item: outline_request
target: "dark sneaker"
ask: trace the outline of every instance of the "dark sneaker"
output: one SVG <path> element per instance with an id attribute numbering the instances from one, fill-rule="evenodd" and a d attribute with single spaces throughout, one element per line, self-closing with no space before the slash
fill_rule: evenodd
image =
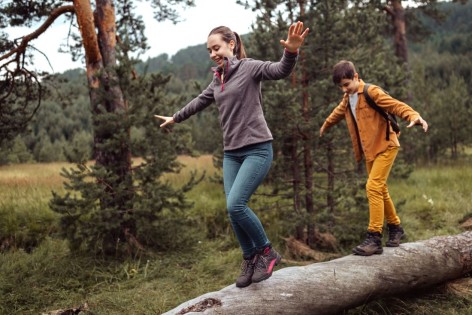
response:
<path id="1" fill-rule="evenodd" d="M 249 286 L 252 282 L 252 278 L 254 271 L 255 266 L 254 261 L 255 258 L 252 258 L 248 259 L 244 259 L 242 263 L 241 264 L 241 272 L 239 276 L 236 281 L 236 286 L 241 288 Z"/>
<path id="2" fill-rule="evenodd" d="M 381 243 L 382 234 L 378 232 L 367 232 L 367 235 L 365 240 L 359 245 L 352 250 L 354 254 L 359 255 L 365 256 L 369 256 L 375 254 L 382 254 L 383 250 Z"/>
<path id="3" fill-rule="evenodd" d="M 398 247 L 400 244 L 401 239 L 405 237 L 406 236 L 403 229 L 401 226 L 402 225 L 387 224 L 388 232 L 388 241 L 386 242 L 386 246 L 389 247 Z"/>
<path id="4" fill-rule="evenodd" d="M 254 273 L 252 277 L 252 282 L 256 283 L 268 279 L 272 274 L 273 270 L 276 265 L 278 265 L 282 258 L 280 254 L 275 251 L 272 247 L 266 247 L 262 253 L 256 255 L 255 260 L 255 269 Z"/>

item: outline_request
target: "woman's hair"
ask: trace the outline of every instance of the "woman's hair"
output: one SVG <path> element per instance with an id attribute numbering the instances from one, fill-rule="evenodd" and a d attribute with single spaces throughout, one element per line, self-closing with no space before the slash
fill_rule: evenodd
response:
<path id="1" fill-rule="evenodd" d="M 333 81 L 336 85 L 340 84 L 341 80 L 346 79 L 353 79 L 356 72 L 356 70 L 354 64 L 350 61 L 344 60 L 342 60 L 336 64 L 333 68 Z"/>
<path id="2" fill-rule="evenodd" d="M 208 36 L 210 36 L 216 34 L 220 34 L 224 42 L 228 43 L 228 45 L 232 39 L 235 43 L 235 47 L 233 52 L 235 56 L 239 59 L 246 58 L 246 54 L 244 46 L 240 37 L 236 32 L 234 32 L 229 28 L 225 26 L 220 26 L 215 28 L 210 32 Z"/>

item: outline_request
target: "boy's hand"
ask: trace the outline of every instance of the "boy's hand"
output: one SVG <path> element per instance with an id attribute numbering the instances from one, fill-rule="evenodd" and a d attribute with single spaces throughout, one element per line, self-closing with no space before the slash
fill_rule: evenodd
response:
<path id="1" fill-rule="evenodd" d="M 418 117 L 418 118 L 411 122 L 410 123 L 407 127 L 408 128 L 410 128 L 414 126 L 415 125 L 421 125 L 424 131 L 427 132 L 428 128 L 428 125 L 426 121 L 420 117 Z"/>
<path id="2" fill-rule="evenodd" d="M 292 24 L 289 28 L 287 40 L 280 40 L 280 42 L 289 52 L 296 53 L 303 42 L 309 31 L 309 27 L 304 30 L 303 29 L 303 22 L 298 21 L 296 24 Z"/>
<path id="3" fill-rule="evenodd" d="M 320 133 L 320 137 L 322 137 L 325 131 L 325 129 L 324 125 L 320 128 L 320 132 L 318 133 Z"/>
<path id="4" fill-rule="evenodd" d="M 161 128 L 174 123 L 174 121 L 173 117 L 161 116 L 159 115 L 155 115 L 153 116 L 162 120 L 164 120 L 164 121 L 160 126 Z"/>

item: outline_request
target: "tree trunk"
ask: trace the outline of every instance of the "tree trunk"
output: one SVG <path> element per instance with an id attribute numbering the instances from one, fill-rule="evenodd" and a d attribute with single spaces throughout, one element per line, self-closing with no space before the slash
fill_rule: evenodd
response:
<path id="1" fill-rule="evenodd" d="M 305 176 L 304 180 L 305 184 L 305 205 L 308 216 L 307 229 L 307 239 L 306 243 L 312 248 L 314 248 L 316 242 L 315 223 L 314 219 L 315 209 L 313 195 L 314 195 L 313 182 L 313 177 L 314 169 L 313 171 L 312 140 L 311 132 L 308 133 L 304 132 L 303 137 L 304 163 L 304 172 Z M 306 68 L 302 67 L 301 70 L 302 108 L 303 117 L 306 125 L 308 125 L 311 119 L 310 112 L 309 92 L 307 91 L 309 82 Z M 301 19 L 303 20 L 305 16 L 305 0 L 298 0 L 298 4 L 299 6 Z M 302 50 L 299 57 L 299 62 L 303 64 L 305 57 L 305 52 Z"/>
<path id="2" fill-rule="evenodd" d="M 117 65 L 116 56 L 116 23 L 114 2 L 110 0 L 96 0 L 96 8 L 94 13 L 89 0 L 75 0 L 74 5 L 77 16 L 77 20 L 81 33 L 86 59 L 86 64 L 91 106 L 94 119 L 94 156 L 97 165 L 103 166 L 112 176 L 98 179 L 105 193 L 100 200 L 100 209 L 115 209 L 118 216 L 124 217 L 130 211 L 128 203 L 133 197 L 131 166 L 130 136 L 129 129 L 126 125 L 126 114 L 128 109 L 119 83 L 119 79 L 115 69 Z M 130 220 L 121 220 L 120 229 L 108 237 L 110 248 L 114 248 L 117 241 L 133 238 L 136 231 L 135 223 Z M 118 118 L 111 120 L 107 123 L 114 124 L 112 128 L 100 129 L 101 121 L 97 118 L 106 113 L 116 114 Z M 122 141 L 118 144 L 111 145 L 110 141 Z M 125 136 L 119 134 L 125 130 Z"/>
<path id="3" fill-rule="evenodd" d="M 390 5 L 385 8 L 386 12 L 391 16 L 394 29 L 394 35 L 395 55 L 406 63 L 408 62 L 408 53 L 406 33 L 405 12 L 401 0 L 394 0 L 390 1 Z"/>
<path id="4" fill-rule="evenodd" d="M 293 127 L 291 134 L 292 138 L 289 146 L 291 155 L 291 166 L 293 198 L 293 207 L 296 214 L 298 215 L 302 212 L 301 201 L 301 190 L 300 192 L 301 178 L 300 165 L 298 153 L 299 133 L 297 127 Z M 303 222 L 297 221 L 295 229 L 295 238 L 298 240 L 305 241 L 305 226 Z M 292 87 L 296 87 L 297 81 L 296 73 L 293 72 L 291 76 L 291 83 Z"/>
<path id="5" fill-rule="evenodd" d="M 327 192 L 326 199 L 328 211 L 330 219 L 330 224 L 333 225 L 335 224 L 335 199 L 334 197 L 335 179 L 334 169 L 335 165 L 334 160 L 334 156 L 333 143 L 330 139 L 327 144 L 327 148 L 326 152 L 327 158 Z"/>
<path id="6" fill-rule="evenodd" d="M 97 8 L 96 13 L 98 33 L 98 41 L 104 67 L 102 76 L 103 88 L 106 92 L 106 96 L 103 100 L 102 104 L 109 113 L 126 113 L 128 108 L 123 96 L 123 93 L 119 84 L 119 80 L 115 69 L 116 65 L 116 25 L 113 1 L 109 0 L 97 0 Z M 97 164 L 108 166 L 117 166 L 116 171 L 118 178 L 117 184 L 120 184 L 128 179 L 131 168 L 131 154 L 129 146 L 125 143 L 120 144 L 119 149 L 115 148 L 111 150 L 101 150 L 99 144 L 115 136 L 113 134 L 99 135 L 95 134 L 95 139 L 96 143 L 95 150 Z M 114 206 L 120 206 L 126 200 L 119 200 Z M 100 109 L 95 107 L 96 114 L 100 114 Z M 124 124 L 121 120 L 116 124 Z M 116 127 L 116 131 L 121 130 Z"/>
<path id="7" fill-rule="evenodd" d="M 309 215 L 307 226 L 307 244 L 314 249 L 316 241 L 314 216 L 315 218 L 314 193 L 313 174 L 314 172 L 312 152 L 312 140 L 311 133 L 305 133 L 303 136 L 304 162 L 305 200 L 306 210 Z M 305 122 L 308 126 L 310 119 L 310 112 L 307 88 L 307 81 L 308 83 L 306 72 L 302 69 L 302 90 L 303 110 L 303 114 Z M 304 56 L 302 51 L 301 58 Z"/>
<path id="8" fill-rule="evenodd" d="M 301 210 L 300 189 L 301 178 L 298 157 L 298 131 L 292 129 L 292 142 L 290 147 L 291 159 L 292 178 L 293 200 L 293 207 L 296 214 L 300 214 Z M 295 228 L 295 236 L 297 240 L 305 240 L 304 225 L 297 221 L 297 224 Z"/>
<path id="9" fill-rule="evenodd" d="M 164 314 L 238 314 L 336 314 L 344 310 L 358 306 L 379 297 L 404 293 L 428 287 L 461 277 L 472 271 L 472 230 L 457 235 L 436 237 L 425 241 L 404 244 L 396 248 L 385 248 L 383 254 L 366 257 L 351 255 L 330 261 L 299 267 L 288 267 L 275 272 L 270 279 L 242 289 L 238 288 L 233 284 L 219 291 L 208 293 L 184 303 Z"/>

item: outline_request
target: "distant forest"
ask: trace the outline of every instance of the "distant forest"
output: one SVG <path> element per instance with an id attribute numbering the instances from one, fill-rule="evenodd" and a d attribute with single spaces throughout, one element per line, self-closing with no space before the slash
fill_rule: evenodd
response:
<path id="1" fill-rule="evenodd" d="M 74 162 L 92 157 L 93 136 L 90 107 L 84 69 L 72 69 L 63 73 L 50 75 L 43 79 L 42 84 L 46 91 L 39 110 L 33 120 L 28 131 L 3 146 L 0 164 L 35 162 L 69 161 Z M 421 17 L 427 26 L 427 33 L 420 36 L 415 32 L 408 38 L 410 59 L 409 66 L 416 86 L 427 85 L 432 81 L 449 81 L 442 88 L 456 90 L 452 82 L 465 82 L 466 91 L 457 97 L 464 98 L 472 94 L 471 76 L 472 70 L 472 2 L 462 5 L 449 2 L 440 4 L 441 11 L 448 17 L 441 23 Z M 175 109 L 180 108 L 199 93 L 210 82 L 212 75 L 210 69 L 213 65 L 207 54 L 206 45 L 202 33 L 202 44 L 180 50 L 172 57 L 166 54 L 144 60 L 137 60 L 134 67 L 139 76 L 156 73 L 171 77 L 166 87 L 168 95 L 179 101 Z M 186 124 L 190 130 L 191 139 L 184 139 L 180 154 L 194 154 L 213 153 L 221 147 L 221 136 L 215 107 L 211 107 L 199 115 L 199 119 L 190 119 Z M 442 137 L 423 154 L 431 159 L 451 155 L 451 141 L 459 141 L 460 148 L 470 145 L 470 138 L 454 140 L 449 136 Z M 462 124 L 458 121 L 441 127 L 440 122 L 434 123 L 438 115 L 448 114 L 451 109 L 446 103 L 452 101 L 448 97 L 438 101 L 446 104 L 430 111 L 427 119 L 433 123 L 431 132 L 449 133 L 449 129 Z M 429 102 L 417 88 L 413 97 L 415 102 Z M 138 141 L 144 134 L 137 128 L 133 128 L 132 137 Z M 459 119 L 468 119 L 471 110 L 469 100 L 466 106 L 467 114 L 459 114 Z M 250 40 L 251 34 L 245 34 L 243 40 Z M 205 128 L 199 127 L 203 120 Z M 453 154 L 461 154 L 460 149 Z M 171 112 L 159 114 L 174 114 Z"/>

